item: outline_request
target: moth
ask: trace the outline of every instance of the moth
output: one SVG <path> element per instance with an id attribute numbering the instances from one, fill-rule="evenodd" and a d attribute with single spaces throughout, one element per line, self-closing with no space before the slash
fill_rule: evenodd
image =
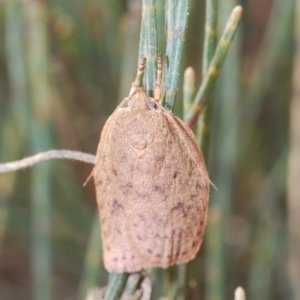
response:
<path id="1" fill-rule="evenodd" d="M 198 251 L 202 241 L 207 217 L 210 181 L 200 149 L 193 133 L 185 123 L 170 112 L 165 110 L 160 103 L 162 68 L 161 56 L 157 57 L 157 79 L 154 94 L 154 98 L 148 97 L 144 89 L 139 85 L 144 71 L 146 59 L 142 59 L 139 65 L 136 78 L 133 83 L 128 97 L 124 99 L 109 118 L 103 129 L 97 151 L 96 162 L 93 174 L 96 188 L 97 200 L 100 216 L 103 245 L 104 265 L 109 272 L 135 272 L 146 268 L 159 267 L 166 268 L 172 265 L 188 262 L 194 258 Z"/>

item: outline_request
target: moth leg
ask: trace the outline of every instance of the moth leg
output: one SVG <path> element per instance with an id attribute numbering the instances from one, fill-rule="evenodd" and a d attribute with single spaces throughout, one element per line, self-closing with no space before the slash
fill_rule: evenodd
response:
<path id="1" fill-rule="evenodd" d="M 140 60 L 137 72 L 137 75 L 135 80 L 132 84 L 131 89 L 129 95 L 130 97 L 136 89 L 137 88 L 140 86 L 140 82 L 144 72 L 146 62 L 146 58 L 144 57 Z"/>
<path id="2" fill-rule="evenodd" d="M 156 81 L 154 94 L 155 102 L 158 103 L 160 102 L 161 93 L 162 71 L 162 58 L 161 53 L 158 53 L 157 56 L 157 77 Z"/>

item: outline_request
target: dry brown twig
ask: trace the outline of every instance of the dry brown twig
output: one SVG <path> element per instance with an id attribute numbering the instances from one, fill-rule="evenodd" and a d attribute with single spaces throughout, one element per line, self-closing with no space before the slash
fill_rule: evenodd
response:
<path id="1" fill-rule="evenodd" d="M 38 163 L 52 159 L 67 159 L 80 161 L 91 164 L 95 164 L 95 155 L 85 153 L 77 151 L 63 150 L 49 150 L 51 151 L 42 152 L 32 156 L 16 161 L 0 164 L 0 173 L 12 172 L 15 171 L 26 168 Z"/>

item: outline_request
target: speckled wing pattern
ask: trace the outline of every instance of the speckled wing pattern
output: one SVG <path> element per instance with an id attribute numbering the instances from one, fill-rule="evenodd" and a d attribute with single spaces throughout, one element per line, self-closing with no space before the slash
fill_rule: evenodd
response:
<path id="1" fill-rule="evenodd" d="M 209 179 L 202 156 L 192 131 L 179 119 L 170 113 L 157 108 L 152 108 L 147 105 L 149 99 L 141 88 L 127 102 L 131 101 L 131 105 L 117 108 L 104 126 L 98 148 L 94 174 L 98 205 L 100 214 L 103 244 L 104 262 L 106 269 L 110 272 L 133 272 L 152 267 L 161 267 L 165 268 L 175 264 L 187 262 L 194 258 L 202 242 L 206 220 L 209 194 Z"/>

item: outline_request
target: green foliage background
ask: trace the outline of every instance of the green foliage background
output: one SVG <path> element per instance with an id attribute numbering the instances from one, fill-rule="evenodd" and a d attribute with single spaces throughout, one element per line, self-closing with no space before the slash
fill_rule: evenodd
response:
<path id="1" fill-rule="evenodd" d="M 167 271 L 155 270 L 151 272 L 153 282 L 153 300 L 163 296 L 172 299 L 205 299 L 209 300 L 232 299 L 236 286 L 244 286 L 249 299 L 298 299 L 292 288 L 287 269 L 288 245 L 286 192 L 287 160 L 289 141 L 289 111 L 291 94 L 294 42 L 294 0 L 269 0 L 219 0 L 218 31 L 220 35 L 234 6 L 240 4 L 245 9 L 242 23 L 218 80 L 211 104 L 211 128 L 208 163 L 211 180 L 218 187 L 218 191 L 212 189 L 208 225 L 204 244 L 196 260 L 190 263 L 181 279 L 182 269 L 174 267 Z M 136 72 L 138 58 L 142 0 L 26 0 L 7 0 L 0 2 L 0 162 L 12 161 L 49 149 L 67 149 L 95 153 L 103 125 L 120 100 L 127 95 Z M 0 174 L 0 299 L 83 299 L 89 287 L 107 285 L 107 274 L 102 264 L 100 234 L 93 181 L 83 188 L 83 183 L 91 172 L 91 166 L 78 162 L 50 161 L 16 173 Z M 202 51 L 204 38 L 205 0 L 191 0 L 181 73 L 175 113 L 182 117 L 182 76 L 185 68 L 192 66 L 196 72 L 196 87 L 200 86 L 202 75 Z M 158 51 L 165 53 L 164 0 L 157 1 Z"/>

